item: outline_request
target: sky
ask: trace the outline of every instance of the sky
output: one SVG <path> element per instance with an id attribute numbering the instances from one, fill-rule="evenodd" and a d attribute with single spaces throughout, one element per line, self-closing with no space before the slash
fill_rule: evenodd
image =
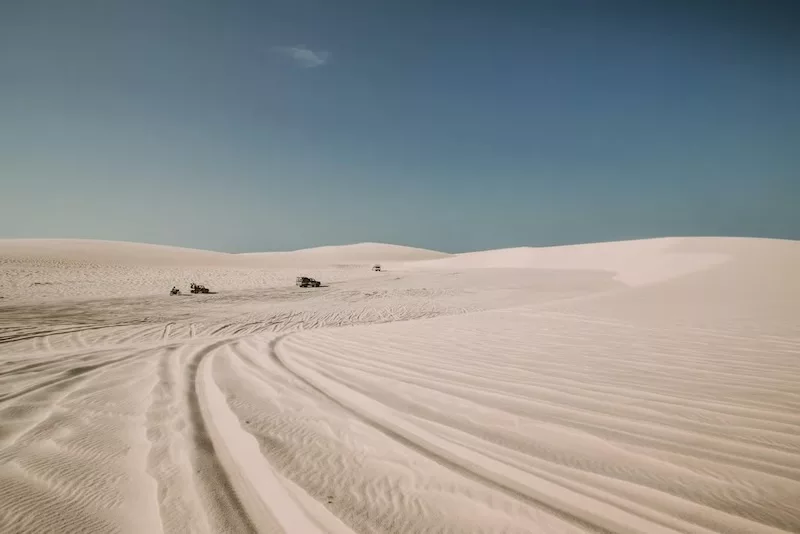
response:
<path id="1" fill-rule="evenodd" d="M 232 252 L 282 250 L 361 242 L 386 242 L 452 252 L 682 235 L 726 235 L 800 239 L 800 4 L 791 1 L 627 0 L 410 1 L 326 0 L 10 0 L 0 2 L 0 238 L 92 238 L 165 244 Z"/>

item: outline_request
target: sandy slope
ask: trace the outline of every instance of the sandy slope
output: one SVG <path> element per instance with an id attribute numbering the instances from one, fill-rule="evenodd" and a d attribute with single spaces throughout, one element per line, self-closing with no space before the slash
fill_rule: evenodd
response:
<path id="1" fill-rule="evenodd" d="M 466 253 L 443 258 L 418 262 L 408 267 L 417 268 L 505 268 L 574 269 L 578 270 L 597 269 L 614 273 L 615 278 L 629 285 L 645 285 L 691 273 L 726 261 L 731 256 L 727 252 L 730 247 L 714 252 L 701 248 L 690 252 L 681 250 L 676 246 L 685 240 L 678 238 L 665 238 L 577 245 L 531 248 L 527 247 Z"/>
<path id="2" fill-rule="evenodd" d="M 800 243 L 774 240 L 697 238 L 638 241 L 540 249 L 519 249 L 448 256 L 388 246 L 364 245 L 297 252 L 292 258 L 257 255 L 245 259 L 200 251 L 90 243 L 91 254 L 57 242 L 50 257 L 39 244 L 0 242 L 0 367 L 0 532 L 299 532 L 451 532 L 686 532 L 800 532 L 800 285 Z M 314 256 L 327 288 L 294 288 L 291 263 Z M 161 287 L 202 275 L 215 282 L 216 295 L 168 297 Z M 389 272 L 371 273 L 372 261 L 390 262 Z"/>
<path id="3" fill-rule="evenodd" d="M 277 252 L 240 254 L 239 257 L 245 259 L 255 265 L 259 264 L 271 266 L 280 265 L 291 265 L 324 264 L 328 265 L 343 264 L 359 264 L 429 260 L 445 258 L 450 255 L 444 253 L 412 247 L 375 243 L 361 243 L 352 245 L 319 247 L 288 252 Z"/>
<path id="4" fill-rule="evenodd" d="M 64 239 L 0 239 L 0 258 L 6 261 L 45 261 L 49 263 L 66 262 L 77 262 L 90 264 L 151 266 L 158 265 L 180 266 L 217 265 L 232 267 L 262 266 L 268 268 L 303 265 L 309 261 L 327 265 L 340 264 L 357 264 L 386 261 L 413 261 L 446 258 L 448 254 L 420 248 L 376 243 L 363 243 L 340 246 L 327 246 L 283 252 L 249 253 L 233 254 L 159 245 L 98 240 Z"/>
<path id="5" fill-rule="evenodd" d="M 282 287 L 292 283 L 297 275 L 311 276 L 328 282 L 341 280 L 351 276 L 346 270 L 357 269 L 361 272 L 375 263 L 399 262 L 445 258 L 448 254 L 417 248 L 382 244 L 366 243 L 336 247 L 321 247 L 296 251 L 247 254 L 230 254 L 157 245 L 107 241 L 64 239 L 0 239 L 0 300 L 37 300 L 59 298 L 117 297 L 165 294 L 174 284 L 186 292 L 193 281 L 215 290 L 225 291 L 269 287 Z"/>
<path id="6" fill-rule="evenodd" d="M 230 263 L 233 255 L 224 253 L 158 245 L 98 240 L 64 239 L 0 239 L 0 257 L 3 261 L 20 263 L 40 261 L 49 265 L 64 263 L 78 263 L 94 265 L 134 265 L 143 266 L 166 265 L 186 265 L 186 266 Z"/>

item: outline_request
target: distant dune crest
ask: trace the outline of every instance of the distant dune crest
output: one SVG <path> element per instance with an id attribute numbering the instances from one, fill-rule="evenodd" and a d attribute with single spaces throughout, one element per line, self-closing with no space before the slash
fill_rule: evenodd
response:
<path id="1" fill-rule="evenodd" d="M 115 241 L 71 239 L 0 239 L 0 259 L 22 260 L 68 261 L 122 265 L 197 265 L 270 268 L 321 262 L 325 264 L 390 261 L 412 261 L 436 259 L 447 257 L 446 253 L 412 247 L 375 243 L 364 243 L 336 246 L 328 246 L 290 251 L 234 254 L 171 246 Z"/>
<path id="2" fill-rule="evenodd" d="M 643 285 L 673 278 L 725 262 L 730 258 L 733 249 L 728 251 L 724 246 L 718 251 L 700 249 L 692 252 L 680 251 L 683 243 L 701 240 L 703 238 L 660 238 L 652 239 L 546 247 L 523 247 L 467 253 L 439 259 L 417 262 L 407 267 L 424 268 L 471 269 L 480 268 L 529 268 L 567 270 L 601 270 L 615 273 L 616 279 L 629 285 Z M 707 243 L 723 242 L 725 238 L 715 238 Z"/>

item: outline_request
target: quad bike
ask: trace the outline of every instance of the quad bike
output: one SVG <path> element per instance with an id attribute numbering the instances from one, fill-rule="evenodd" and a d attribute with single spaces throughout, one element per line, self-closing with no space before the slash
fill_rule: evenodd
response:
<path id="1" fill-rule="evenodd" d="M 312 278 L 300 276 L 296 280 L 296 285 L 300 287 L 320 287 L 322 283 Z"/>
<path id="2" fill-rule="evenodd" d="M 193 283 L 190 285 L 191 291 L 191 293 L 209 293 L 209 289 L 202 285 L 201 285 Z"/>
<path id="3" fill-rule="evenodd" d="M 180 291 L 178 288 L 174 287 L 173 287 L 170 292 L 170 294 L 171 296 L 176 295 L 180 295 Z"/>

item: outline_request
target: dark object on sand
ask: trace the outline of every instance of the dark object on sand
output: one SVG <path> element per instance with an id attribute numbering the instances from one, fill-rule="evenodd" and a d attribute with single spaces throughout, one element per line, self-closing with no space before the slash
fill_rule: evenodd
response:
<path id="1" fill-rule="evenodd" d="M 190 286 L 191 293 L 209 293 L 209 289 L 202 285 L 191 283 Z"/>
<path id="2" fill-rule="evenodd" d="M 296 280 L 296 285 L 300 287 L 320 287 L 321 283 L 318 281 L 312 278 L 302 276 L 298 276 Z"/>

